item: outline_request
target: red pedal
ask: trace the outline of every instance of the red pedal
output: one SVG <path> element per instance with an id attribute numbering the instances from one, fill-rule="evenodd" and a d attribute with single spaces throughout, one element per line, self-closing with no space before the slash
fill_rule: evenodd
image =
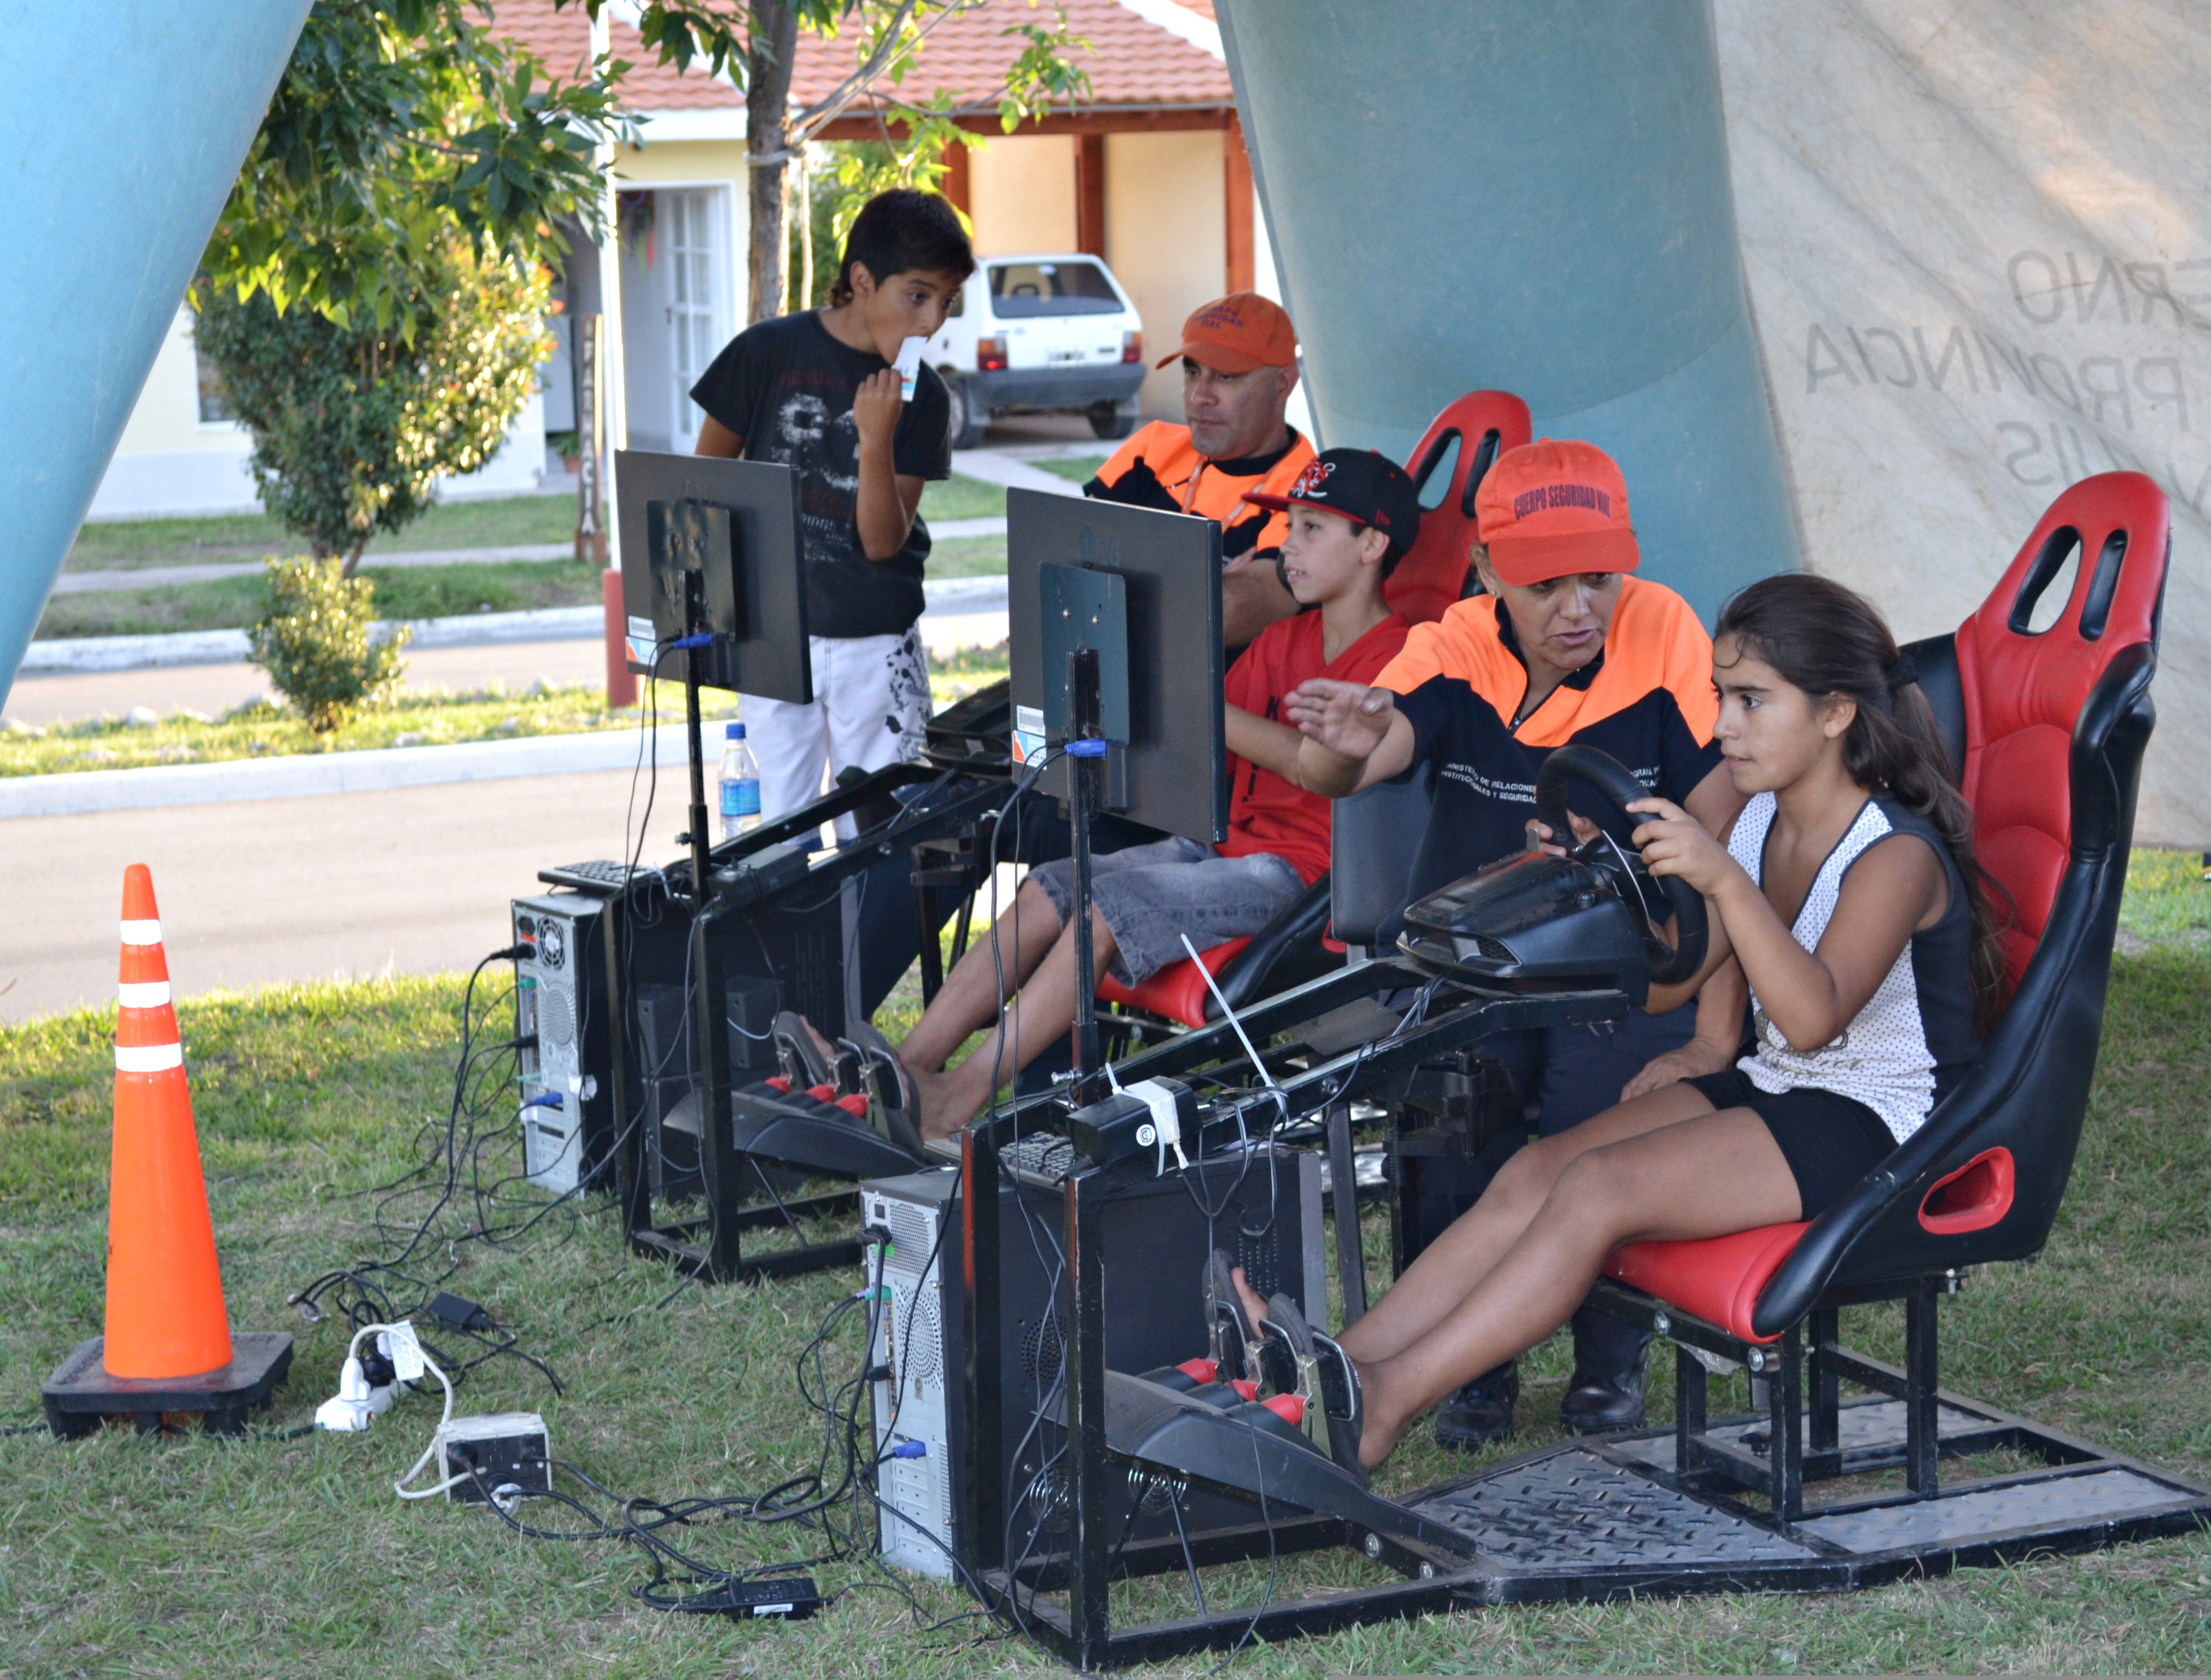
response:
<path id="1" fill-rule="evenodd" d="M 1293 1427 L 1301 1427 L 1305 1409 L 1305 1402 L 1302 1397 L 1294 1395 L 1275 1395 L 1264 1399 L 1261 1404 Z"/>
<path id="2" fill-rule="evenodd" d="M 836 1099 L 834 1105 L 857 1117 L 865 1118 L 868 1108 L 868 1100 L 864 1095 L 854 1093 Z"/>
<path id="3" fill-rule="evenodd" d="M 1201 1385 L 1208 1385 L 1216 1381 L 1218 1368 L 1215 1361 L 1202 1358 L 1194 1358 L 1179 1363 L 1175 1369 Z"/>
<path id="4" fill-rule="evenodd" d="M 1256 1381 L 1237 1379 L 1232 1381 L 1230 1385 L 1244 1401 L 1257 1400 L 1258 1386 Z"/>

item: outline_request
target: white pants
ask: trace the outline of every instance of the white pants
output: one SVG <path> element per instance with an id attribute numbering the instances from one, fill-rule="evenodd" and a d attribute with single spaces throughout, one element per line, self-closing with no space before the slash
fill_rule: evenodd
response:
<path id="1" fill-rule="evenodd" d="M 868 771 L 920 758 L 931 701 L 925 655 L 917 626 L 900 635 L 848 638 L 810 638 L 814 703 L 799 704 L 748 695 L 741 697 L 741 713 L 760 772 L 763 819 L 772 820 L 820 797 L 827 781 L 851 766 Z M 839 838 L 850 839 L 855 831 L 850 817 L 838 819 Z"/>

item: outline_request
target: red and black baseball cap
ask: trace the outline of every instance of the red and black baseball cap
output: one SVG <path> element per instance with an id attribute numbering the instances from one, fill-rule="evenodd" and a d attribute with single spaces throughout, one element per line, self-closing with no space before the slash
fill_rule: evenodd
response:
<path id="1" fill-rule="evenodd" d="M 1294 505 L 1317 508 L 1379 529 L 1402 550 L 1409 550 L 1417 537 L 1421 513 L 1415 486 L 1403 468 L 1384 455 L 1370 450 L 1340 448 L 1325 450 L 1309 462 L 1286 493 L 1245 492 L 1242 500 L 1277 511 Z"/>
<path id="2" fill-rule="evenodd" d="M 1584 441 L 1542 438 L 1498 456 L 1478 490 L 1475 508 L 1479 540 L 1487 547 L 1491 565 L 1503 583 L 1517 588 L 1575 573 L 1634 571 L 1639 561 L 1639 547 L 1629 517 L 1627 496 L 1620 468 L 1605 451 Z"/>

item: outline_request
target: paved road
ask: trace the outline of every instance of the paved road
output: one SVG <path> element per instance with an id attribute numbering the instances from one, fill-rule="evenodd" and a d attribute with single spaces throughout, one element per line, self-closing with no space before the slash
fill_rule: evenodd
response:
<path id="1" fill-rule="evenodd" d="M 150 865 L 161 909 L 171 974 L 181 994 L 331 977 L 461 969 L 505 944 L 508 900 L 538 889 L 534 872 L 550 864 L 620 855 L 630 777 L 621 771 L 291 799 L 0 822 L 0 879 L 8 883 L 0 928 L 0 1018 L 12 1020 L 112 999 L 118 956 L 117 923 L 124 867 L 136 861 Z M 663 775 L 651 826 L 648 856 L 673 856 L 681 791 Z"/>

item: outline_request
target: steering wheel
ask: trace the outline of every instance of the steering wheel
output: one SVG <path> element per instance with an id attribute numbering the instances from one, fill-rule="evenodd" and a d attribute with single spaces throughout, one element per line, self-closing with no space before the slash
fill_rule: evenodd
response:
<path id="1" fill-rule="evenodd" d="M 1702 967 L 1709 947 L 1706 909 L 1702 895 L 1679 876 L 1652 877 L 1636 852 L 1623 849 L 1602 831 L 1584 847 L 1572 849 L 1577 857 L 1612 878 L 1623 899 L 1642 909 L 1652 985 L 1675 985 L 1693 978 Z M 1539 772 L 1536 783 L 1536 819 L 1549 828 L 1555 840 L 1566 844 L 1572 837 L 1566 795 L 1569 783 L 1578 781 L 1607 796 L 1639 826 L 1657 819 L 1650 813 L 1626 813 L 1627 803 L 1652 796 L 1636 777 L 1611 756 L 1587 746 L 1570 745 L 1552 751 Z M 1662 895 L 1671 907 L 1677 941 L 1669 948 L 1656 932 L 1653 901 Z"/>

